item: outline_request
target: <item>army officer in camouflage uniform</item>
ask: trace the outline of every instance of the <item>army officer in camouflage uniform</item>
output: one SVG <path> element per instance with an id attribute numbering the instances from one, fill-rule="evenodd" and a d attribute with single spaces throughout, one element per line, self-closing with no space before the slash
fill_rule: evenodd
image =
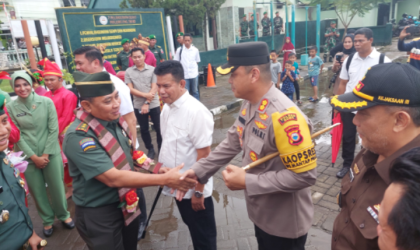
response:
<path id="1" fill-rule="evenodd" d="M 165 57 L 164 58 L 164 53 L 162 47 L 158 45 L 156 45 L 157 39 L 156 41 L 156 36 L 152 34 L 152 35 L 149 36 L 150 41 L 149 42 L 149 49 L 154 55 L 156 59 L 157 60 L 156 65 L 158 65 L 162 62 L 164 61 Z"/>
<path id="2" fill-rule="evenodd" d="M 244 13 L 243 18 L 243 19 L 240 23 L 240 35 L 242 39 L 244 39 L 248 37 L 248 28 L 249 24 L 247 20 L 247 17 Z"/>
<path id="3" fill-rule="evenodd" d="M 254 37 L 255 34 L 254 29 L 254 16 L 252 13 L 251 18 L 251 20 L 249 22 L 249 33 L 250 37 Z M 259 26 L 258 21 L 257 24 L 257 31 L 258 33 Z"/>
<path id="4" fill-rule="evenodd" d="M 132 147 L 127 123 L 119 114 L 120 99 L 118 92 L 115 88 L 107 72 L 88 74 L 76 71 L 74 74 L 75 84 L 80 94 L 82 108 L 76 111 L 76 119 L 68 129 L 63 144 L 63 150 L 68 158 L 69 169 L 73 182 L 74 189 L 73 198 L 75 204 L 76 228 L 90 250 L 136 250 L 140 211 L 132 201 L 138 198 L 135 192 L 136 188 L 158 185 L 165 185 L 186 191 L 195 186 L 195 181 L 191 179 L 187 182 L 181 182 L 179 171 L 183 166 L 183 164 L 162 175 L 152 175 L 134 172 L 134 168 L 131 151 Z M 129 199 L 132 206 L 130 208 Z"/>
<path id="5" fill-rule="evenodd" d="M 278 11 L 274 14 L 276 14 L 276 16 L 273 21 L 274 21 L 274 30 L 276 35 L 281 33 L 282 30 L 283 32 L 283 19 L 279 16 L 279 12 Z"/>
<path id="6" fill-rule="evenodd" d="M 23 246 L 27 247 L 29 245 L 33 249 L 37 249 L 37 247 L 43 240 L 43 245 L 45 245 L 47 241 L 41 239 L 35 232 L 28 212 L 28 209 L 25 205 L 25 192 L 23 180 L 20 178 L 18 170 L 14 168 L 7 158 L 5 153 L 3 151 L 7 149 L 8 143 L 8 139 L 10 134 L 11 128 L 7 115 L 4 110 L 5 96 L 0 94 L 0 178 L 0 248 L 9 250 L 23 249 Z M 38 249 L 44 249 L 42 247 Z"/>
<path id="7" fill-rule="evenodd" d="M 269 17 L 268 16 L 267 12 L 264 12 L 264 16 L 261 21 L 261 22 L 263 29 L 263 36 L 270 36 L 270 30 L 272 23 L 271 25 L 271 21 Z"/>

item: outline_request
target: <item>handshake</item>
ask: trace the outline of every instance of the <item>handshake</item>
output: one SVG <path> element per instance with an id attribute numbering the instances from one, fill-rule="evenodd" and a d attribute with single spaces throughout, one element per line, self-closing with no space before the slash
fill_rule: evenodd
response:
<path id="1" fill-rule="evenodd" d="M 189 189 L 195 188 L 198 180 L 196 173 L 192 168 L 188 170 L 182 174 L 178 172 L 183 168 L 184 164 L 172 169 L 166 167 L 162 167 L 159 171 L 159 174 L 167 175 L 167 180 L 165 183 L 165 185 L 171 188 L 171 193 L 176 191 L 176 200 L 181 201 Z M 246 174 L 245 170 L 239 167 L 232 165 L 228 165 L 224 171 L 222 171 L 223 178 L 227 187 L 232 190 L 241 190 L 245 189 L 245 180 Z"/>

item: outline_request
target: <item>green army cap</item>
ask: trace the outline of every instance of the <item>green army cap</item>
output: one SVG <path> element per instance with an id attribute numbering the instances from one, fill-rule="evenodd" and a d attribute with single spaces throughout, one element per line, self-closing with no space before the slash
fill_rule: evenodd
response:
<path id="1" fill-rule="evenodd" d="M 270 58 L 268 46 L 265 42 L 245 42 L 247 43 L 242 43 L 229 46 L 227 51 L 228 61 L 227 63 L 217 68 L 217 72 L 224 75 L 234 72 L 238 67 L 243 66 L 259 65 L 268 63 L 270 62 Z"/>
<path id="2" fill-rule="evenodd" d="M 275 14 L 278 14 L 279 12 L 280 11 L 276 11 Z"/>
<path id="3" fill-rule="evenodd" d="M 86 73 L 78 71 L 74 71 L 73 75 L 75 82 L 76 87 L 79 93 L 81 98 L 87 98 L 103 96 L 108 95 L 114 92 L 115 88 L 113 83 L 108 72 L 102 72 L 91 74 Z"/>
<path id="4" fill-rule="evenodd" d="M 337 24 L 335 23 L 337 22 L 333 21 L 329 24 Z"/>
<path id="5" fill-rule="evenodd" d="M 245 14 L 241 17 L 247 17 L 247 15 Z"/>
<path id="6" fill-rule="evenodd" d="M 6 96 L 2 94 L 0 94 L 0 116 L 5 114 L 4 108 L 6 104 Z"/>
<path id="7" fill-rule="evenodd" d="M 124 43 L 131 41 L 127 38 L 126 38 L 121 41 L 121 45 L 126 44 Z"/>
<path id="8" fill-rule="evenodd" d="M 263 13 L 264 15 L 268 13 L 266 12 Z"/>
<path id="9" fill-rule="evenodd" d="M 180 36 L 184 36 L 184 33 L 180 32 L 179 31 L 176 35 L 176 38 Z"/>
<path id="10" fill-rule="evenodd" d="M 156 39 L 156 36 L 154 35 L 149 35 L 149 39 Z"/>

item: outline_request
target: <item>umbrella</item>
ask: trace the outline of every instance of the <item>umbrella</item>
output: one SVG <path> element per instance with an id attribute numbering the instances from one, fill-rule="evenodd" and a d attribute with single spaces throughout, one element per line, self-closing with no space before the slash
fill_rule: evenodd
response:
<path id="1" fill-rule="evenodd" d="M 339 123 L 341 124 L 333 128 L 331 132 L 332 138 L 332 144 L 331 142 L 332 150 L 332 155 L 331 159 L 332 163 L 332 167 L 334 167 L 335 162 L 339 151 L 342 138 L 343 131 L 343 127 L 340 113 L 337 113 L 333 119 L 333 124 L 335 124 Z"/>

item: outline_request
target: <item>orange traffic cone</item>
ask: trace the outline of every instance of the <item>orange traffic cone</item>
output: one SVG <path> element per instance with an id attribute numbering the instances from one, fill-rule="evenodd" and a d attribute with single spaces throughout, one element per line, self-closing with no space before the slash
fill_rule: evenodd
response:
<path id="1" fill-rule="evenodd" d="M 210 62 L 208 65 L 207 85 L 207 88 L 213 88 L 218 87 L 215 85 L 214 78 L 212 68 Z"/>

